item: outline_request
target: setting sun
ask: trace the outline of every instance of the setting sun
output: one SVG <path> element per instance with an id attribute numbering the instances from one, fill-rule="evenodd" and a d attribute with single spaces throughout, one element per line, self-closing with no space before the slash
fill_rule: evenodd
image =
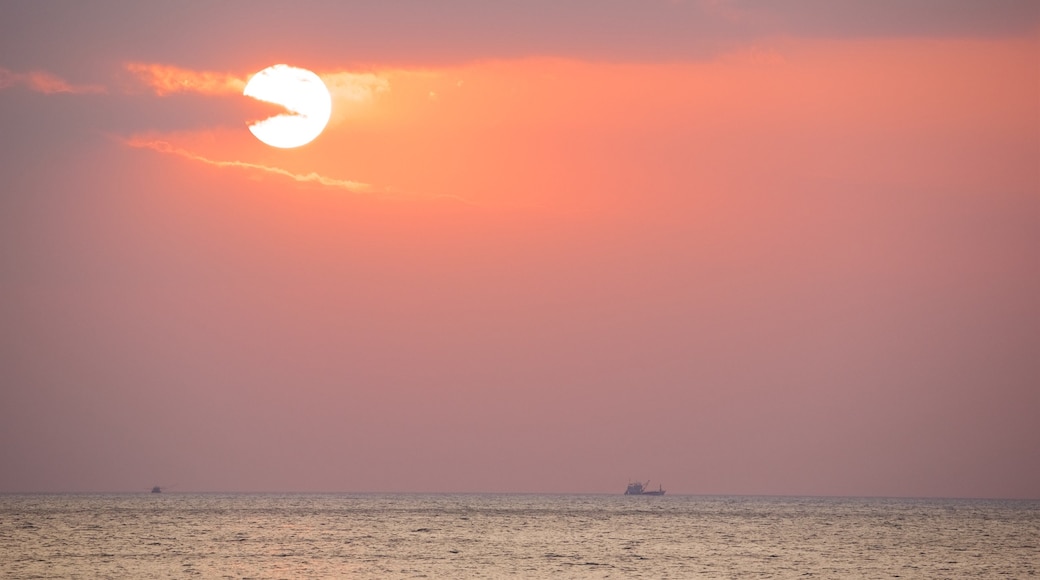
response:
<path id="1" fill-rule="evenodd" d="M 305 69 L 279 64 L 260 71 L 249 80 L 243 91 L 244 95 L 258 100 L 284 106 L 287 112 L 250 124 L 248 129 L 261 141 L 270 146 L 281 148 L 296 148 L 311 142 L 323 131 L 331 115 L 331 96 L 326 86 L 316 74 Z"/>

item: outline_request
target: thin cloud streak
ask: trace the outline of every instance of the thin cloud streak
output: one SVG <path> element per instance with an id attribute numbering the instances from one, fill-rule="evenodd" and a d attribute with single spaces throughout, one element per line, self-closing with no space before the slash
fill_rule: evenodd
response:
<path id="1" fill-rule="evenodd" d="M 212 166 L 224 168 L 236 168 L 277 175 L 302 183 L 310 183 L 326 187 L 348 191 L 350 193 L 381 196 L 387 199 L 421 198 L 448 199 L 474 206 L 469 200 L 457 195 L 424 195 L 398 190 L 388 187 L 381 187 L 362 182 L 332 178 L 313 172 L 304 174 L 296 173 L 280 168 L 251 162 L 215 160 L 175 146 L 165 141 L 136 138 L 122 140 L 124 144 L 132 148 L 147 149 L 196 161 Z"/>
<path id="2" fill-rule="evenodd" d="M 339 71 L 340 72 L 327 73 L 319 75 L 334 98 L 358 102 L 364 102 L 371 101 L 377 94 L 389 91 L 390 87 L 389 81 L 381 75 L 374 73 L 358 73 Z"/>
<path id="3" fill-rule="evenodd" d="M 174 66 L 151 63 L 130 62 L 125 65 L 125 69 L 136 76 L 138 80 L 153 90 L 156 95 L 161 96 L 184 92 L 212 95 L 220 95 L 241 94 L 247 81 L 242 78 L 231 74 L 205 71 L 195 71 Z"/>
<path id="4" fill-rule="evenodd" d="M 165 64 L 153 63 L 130 62 L 125 64 L 124 68 L 160 97 L 178 93 L 195 93 L 209 95 L 219 95 L 242 94 L 251 74 L 243 76 L 227 73 L 193 70 Z M 334 99 L 355 102 L 370 102 L 376 94 L 388 91 L 390 87 L 387 79 L 375 73 L 360 73 L 345 71 L 337 71 L 319 74 Z"/>
<path id="5" fill-rule="evenodd" d="M 366 183 L 332 178 L 313 172 L 305 174 L 295 173 L 281 168 L 243 161 L 224 161 L 211 159 L 174 146 L 167 142 L 159 140 L 149 140 L 136 138 L 123 141 L 128 147 L 148 149 L 163 153 L 170 154 L 197 161 L 217 167 L 228 167 L 252 170 L 283 176 L 298 182 L 314 183 L 322 186 L 341 189 L 355 193 L 374 194 L 391 192 Z"/>
<path id="6" fill-rule="evenodd" d="M 105 87 L 98 85 L 78 85 L 72 84 L 50 73 L 43 71 L 31 71 L 27 73 L 17 73 L 5 68 L 0 68 L 0 91 L 14 86 L 23 86 L 33 91 L 45 94 L 100 94 L 108 92 Z"/>
<path id="7" fill-rule="evenodd" d="M 390 81 L 380 74 L 372 73 L 357 73 L 341 71 L 340 72 L 326 73 L 319 75 L 329 91 L 333 101 L 333 110 L 330 124 L 337 125 L 357 113 L 361 107 L 371 104 L 378 95 L 388 93 L 390 89 Z"/>
<path id="8" fill-rule="evenodd" d="M 197 94 L 214 97 L 243 95 L 245 86 L 252 75 L 239 75 L 209 71 L 192 70 L 170 65 L 155 63 L 130 62 L 123 66 L 137 81 L 147 87 L 155 96 L 164 97 L 176 94 Z M 377 96 L 390 91 L 390 82 L 384 75 L 370 72 L 359 73 L 340 70 L 319 74 L 329 92 L 333 102 L 332 124 L 339 124 L 358 113 L 359 108 L 371 104 Z M 296 114 L 292 111 L 283 110 L 279 114 Z"/>

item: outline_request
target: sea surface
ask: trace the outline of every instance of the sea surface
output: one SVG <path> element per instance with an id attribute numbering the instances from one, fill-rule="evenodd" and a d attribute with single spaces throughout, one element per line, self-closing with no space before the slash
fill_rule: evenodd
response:
<path id="1" fill-rule="evenodd" d="M 651 578 L 655 579 L 740 578 L 1031 578 L 1040 572 L 1040 501 L 663 496 L 546 495 L 214 494 L 140 494 L 0 495 L 0 578 L 362 578 Z"/>

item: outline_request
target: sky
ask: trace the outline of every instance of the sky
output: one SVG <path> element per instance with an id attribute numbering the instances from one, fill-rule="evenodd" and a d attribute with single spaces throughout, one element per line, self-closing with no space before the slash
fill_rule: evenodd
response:
<path id="1" fill-rule="evenodd" d="M 43 1 L 0 4 L 0 492 L 146 491 L 156 484 L 183 491 L 618 493 L 636 479 L 681 494 L 1040 498 L 1040 5 L 1032 1 L 610 0 L 156 3 Z M 317 72 L 333 94 L 332 120 L 317 140 L 297 149 L 270 148 L 253 137 L 247 125 L 279 110 L 241 94 L 250 76 L 276 63 Z"/>

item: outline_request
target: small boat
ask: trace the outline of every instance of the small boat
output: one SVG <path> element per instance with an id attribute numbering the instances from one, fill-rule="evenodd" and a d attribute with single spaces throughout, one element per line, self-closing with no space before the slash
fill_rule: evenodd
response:
<path id="1" fill-rule="evenodd" d="M 640 482 L 629 483 L 625 492 L 625 495 L 641 495 L 662 496 L 666 493 L 660 485 L 658 490 L 651 490 L 647 489 L 649 482 L 648 480 L 645 484 Z"/>

